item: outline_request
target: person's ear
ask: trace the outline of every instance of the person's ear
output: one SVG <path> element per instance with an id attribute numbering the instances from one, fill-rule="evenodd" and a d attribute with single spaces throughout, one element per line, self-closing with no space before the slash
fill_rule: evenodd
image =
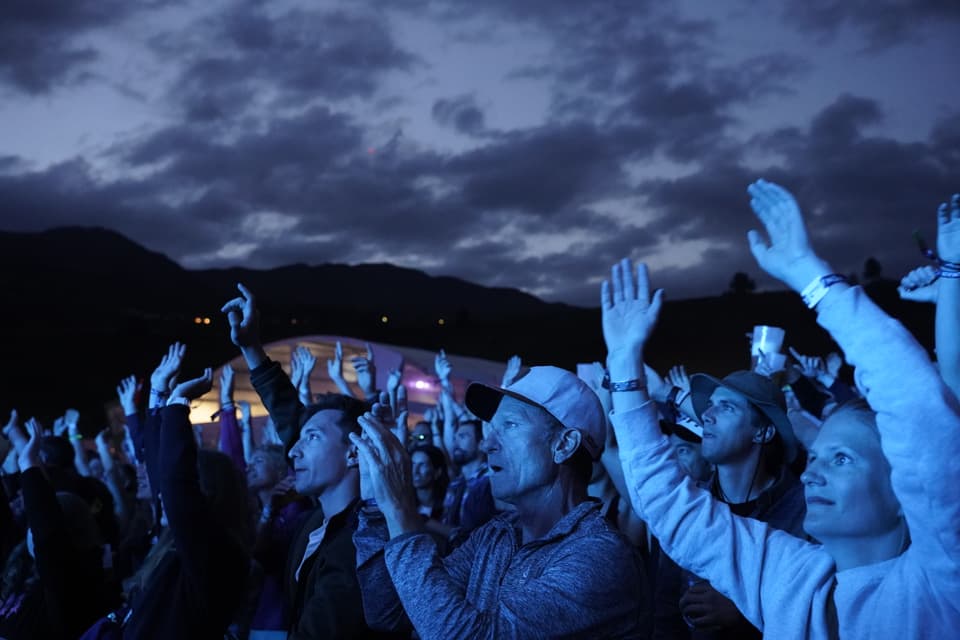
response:
<path id="1" fill-rule="evenodd" d="M 772 440 L 776 432 L 775 425 L 769 424 L 757 429 L 752 442 L 759 444 L 767 444 Z"/>
<path id="2" fill-rule="evenodd" d="M 582 435 L 579 430 L 568 428 L 563 428 L 554 446 L 553 454 L 554 462 L 558 464 L 562 463 L 572 457 L 574 453 L 580 446 Z"/>

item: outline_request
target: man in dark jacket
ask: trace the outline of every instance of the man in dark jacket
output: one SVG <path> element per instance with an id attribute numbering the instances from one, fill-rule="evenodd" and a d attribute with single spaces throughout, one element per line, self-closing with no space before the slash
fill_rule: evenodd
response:
<path id="1" fill-rule="evenodd" d="M 297 391 L 279 364 L 269 359 L 260 344 L 257 325 L 257 313 L 253 296 L 243 285 L 237 285 L 243 295 L 223 305 L 231 326 L 231 340 L 240 348 L 249 368 L 252 382 L 275 424 L 293 465 L 296 491 L 317 498 L 320 506 L 305 515 L 291 545 L 287 562 L 285 590 L 291 609 L 290 639 L 377 637 L 366 628 L 357 577 L 352 536 L 356 523 L 359 494 L 359 476 L 356 447 L 349 440 L 348 433 L 359 433 L 357 418 L 367 409 L 364 403 L 349 396 L 329 394 L 310 406 L 301 405 Z"/>

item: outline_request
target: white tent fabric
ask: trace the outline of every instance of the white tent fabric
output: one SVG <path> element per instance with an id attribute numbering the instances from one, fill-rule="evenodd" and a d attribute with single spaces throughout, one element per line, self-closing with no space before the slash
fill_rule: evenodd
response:
<path id="1" fill-rule="evenodd" d="M 378 390 L 385 388 L 388 374 L 403 362 L 403 382 L 407 389 L 411 424 L 419 419 L 427 407 L 436 404 L 440 388 L 433 369 L 435 352 L 414 348 L 371 342 Z M 297 346 L 305 346 L 317 359 L 317 364 L 311 375 L 311 389 L 314 394 L 339 391 L 327 375 L 327 360 L 332 360 L 337 340 L 341 342 L 343 350 L 343 376 L 356 395 L 360 395 L 351 361 L 353 356 L 366 356 L 366 342 L 345 336 L 309 335 L 285 339 L 267 344 L 264 348 L 270 358 L 280 363 L 289 374 L 291 354 Z M 497 386 L 500 382 L 506 363 L 446 353 L 453 369 L 452 380 L 456 397 L 461 403 L 467 385 L 474 381 Z M 238 355 L 229 362 L 235 371 L 234 400 L 250 402 L 255 427 L 259 430 L 267 414 L 250 382 L 249 371 L 242 356 Z M 191 420 L 196 426 L 213 422 L 211 417 L 219 408 L 219 368 L 215 373 L 214 387 L 212 391 L 194 403 L 191 409 Z M 216 429 L 203 429 L 204 444 L 216 446 Z"/>

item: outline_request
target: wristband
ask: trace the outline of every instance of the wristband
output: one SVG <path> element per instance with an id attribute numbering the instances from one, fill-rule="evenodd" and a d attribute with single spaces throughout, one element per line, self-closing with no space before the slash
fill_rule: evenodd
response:
<path id="1" fill-rule="evenodd" d="M 75 434 L 69 435 L 69 440 L 74 441 L 79 441 L 83 439 L 82 435 L 78 433 L 79 434 Z"/>
<path id="2" fill-rule="evenodd" d="M 151 388 L 152 389 L 150 391 L 151 395 L 156 395 L 161 398 L 165 398 L 169 396 L 169 392 L 162 391 L 157 389 Z"/>
<path id="3" fill-rule="evenodd" d="M 190 400 L 184 397 L 180 396 L 171 398 L 167 401 L 166 406 L 181 405 L 189 409 L 190 407 Z"/>
<path id="4" fill-rule="evenodd" d="M 937 277 L 956 279 L 960 278 L 960 263 L 956 263 L 944 261 L 941 261 L 937 273 Z"/>
<path id="5" fill-rule="evenodd" d="M 808 308 L 814 309 L 827 294 L 829 287 L 841 283 L 847 283 L 846 277 L 835 273 L 831 273 L 816 278 L 802 290 L 800 294 L 804 302 Z"/>
<path id="6" fill-rule="evenodd" d="M 625 381 L 617 382 L 609 381 L 609 390 L 612 392 L 629 392 L 642 390 L 646 390 L 646 381 L 641 379 L 633 379 Z"/>
<path id="7" fill-rule="evenodd" d="M 609 375 L 609 371 L 605 371 L 604 376 L 601 382 L 601 387 L 612 392 L 625 392 L 642 390 L 646 390 L 646 379 L 635 379 L 619 382 L 612 382 Z"/>

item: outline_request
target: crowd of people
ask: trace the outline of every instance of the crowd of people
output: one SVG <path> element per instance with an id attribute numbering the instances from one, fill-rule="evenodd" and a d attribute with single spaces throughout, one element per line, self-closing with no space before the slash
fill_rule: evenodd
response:
<path id="1" fill-rule="evenodd" d="M 69 410 L 49 428 L 13 412 L 4 430 L 0 512 L 0 639 L 294 638 L 950 638 L 960 625 L 960 193 L 939 208 L 936 265 L 919 267 L 900 282 L 902 298 L 936 304 L 936 363 L 901 324 L 887 315 L 813 250 L 799 205 L 783 187 L 760 179 L 748 187 L 749 203 L 766 233 L 748 232 L 749 247 L 760 268 L 798 293 L 840 349 L 822 356 L 758 353 L 751 368 L 716 377 L 676 366 L 662 377 L 643 360 L 663 299 L 663 290 L 651 290 L 647 266 L 626 259 L 614 265 L 600 292 L 605 361 L 570 370 L 509 360 L 499 388 L 475 382 L 456 398 L 450 361 L 442 350 L 433 362 L 441 393 L 419 422 L 411 424 L 401 367 L 388 375 L 386 389 L 377 389 L 373 352 L 351 359 L 358 385 L 346 383 L 341 344 L 326 369 L 339 393 L 313 394 L 309 383 L 317 358 L 306 348 L 295 349 L 288 367 L 270 359 L 261 344 L 256 296 L 243 285 L 222 310 L 270 421 L 256 436 L 249 404 L 234 401 L 234 369 L 219 369 L 220 433 L 216 447 L 205 446 L 189 419 L 190 404 L 213 389 L 214 371 L 181 381 L 186 345 L 171 344 L 142 390 L 135 375 L 120 381 L 109 425 L 91 443 L 78 431 L 78 412 Z"/>

